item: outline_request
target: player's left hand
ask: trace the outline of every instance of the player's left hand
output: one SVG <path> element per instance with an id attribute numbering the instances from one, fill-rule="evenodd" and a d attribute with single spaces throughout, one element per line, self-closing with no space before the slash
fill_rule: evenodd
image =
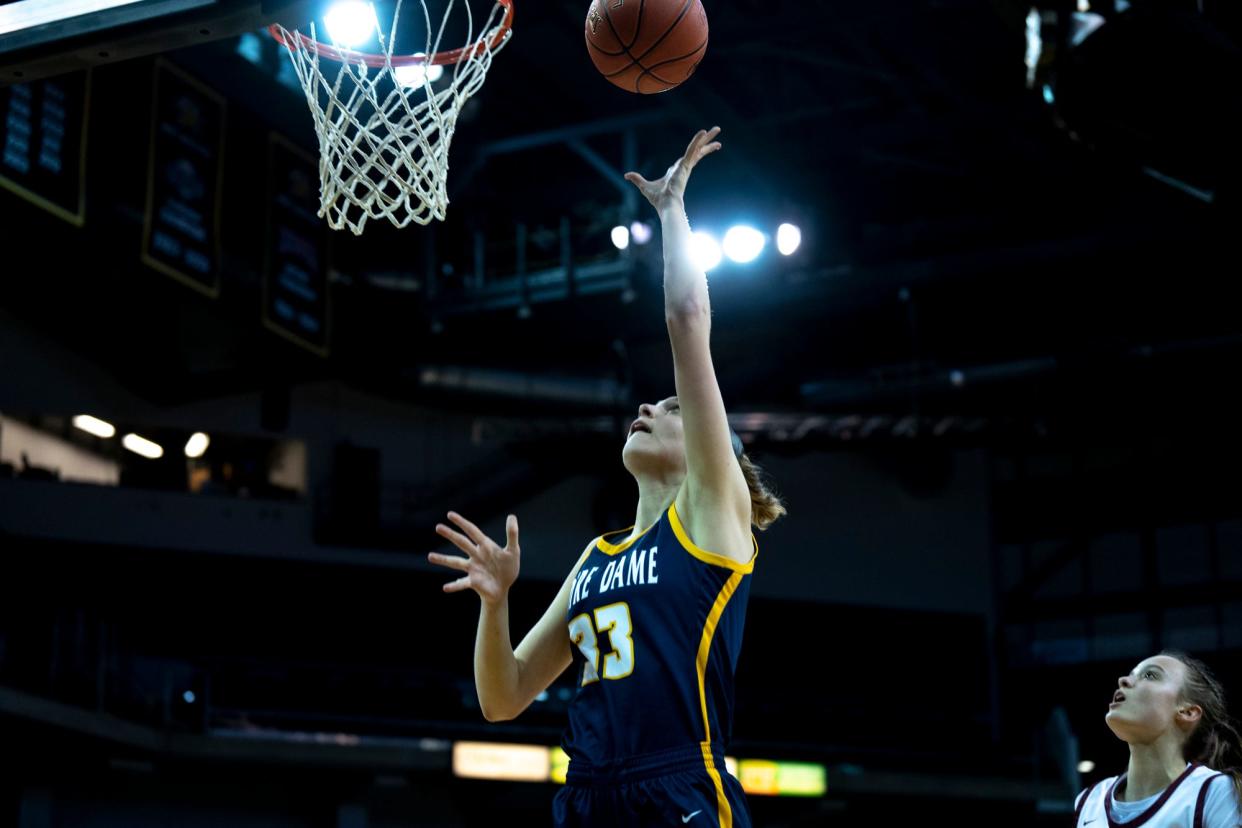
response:
<path id="1" fill-rule="evenodd" d="M 470 589 L 476 592 L 482 601 L 492 606 L 499 606 L 505 601 L 509 590 L 519 574 L 520 554 L 518 523 L 515 515 L 508 515 L 506 523 L 507 546 L 502 547 L 488 537 L 473 523 L 457 513 L 449 511 L 448 518 L 462 530 L 457 531 L 443 524 L 436 524 L 436 532 L 459 548 L 467 557 L 430 553 L 428 557 L 429 562 L 462 572 L 462 577 L 443 586 L 443 591 L 451 593 Z"/>

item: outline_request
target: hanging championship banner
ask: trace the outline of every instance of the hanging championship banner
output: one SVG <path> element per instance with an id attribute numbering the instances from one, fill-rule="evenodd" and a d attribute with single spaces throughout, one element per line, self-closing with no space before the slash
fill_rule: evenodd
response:
<path id="1" fill-rule="evenodd" d="M 90 82 L 89 70 L 46 80 L 0 87 L 0 186 L 76 226 L 82 226 L 85 218 L 84 182 Z"/>
<path id="2" fill-rule="evenodd" d="M 141 259 L 147 264 L 210 297 L 218 296 L 220 264 L 219 235 L 224 139 L 225 102 L 223 98 L 162 59 L 154 64 L 154 86 L 147 194 Z"/>
<path id="3" fill-rule="evenodd" d="M 329 353 L 330 301 L 328 279 L 328 225 L 317 216 L 319 176 L 316 159 L 276 133 L 271 133 L 269 141 L 268 208 L 264 262 L 262 320 L 269 329 L 321 356 Z"/>

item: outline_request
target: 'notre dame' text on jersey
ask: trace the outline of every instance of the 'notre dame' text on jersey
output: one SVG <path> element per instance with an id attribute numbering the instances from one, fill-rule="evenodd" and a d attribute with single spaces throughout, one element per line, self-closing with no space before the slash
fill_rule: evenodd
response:
<path id="1" fill-rule="evenodd" d="M 741 647 L 750 578 L 758 545 L 749 562 L 742 564 L 694 545 L 673 505 L 642 535 L 625 542 L 629 529 L 602 535 L 586 551 L 571 590 L 567 620 L 573 651 L 573 671 L 578 686 L 569 711 L 570 726 L 564 743 L 572 771 L 595 770 L 604 775 L 614 768 L 684 764 L 690 756 L 711 775 L 719 790 L 724 751 L 731 737 L 734 676 Z"/>

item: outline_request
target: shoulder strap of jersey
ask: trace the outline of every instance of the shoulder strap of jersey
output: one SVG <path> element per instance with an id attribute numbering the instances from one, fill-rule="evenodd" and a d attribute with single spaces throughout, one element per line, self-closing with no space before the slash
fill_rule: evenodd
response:
<path id="1" fill-rule="evenodd" d="M 1075 826 L 1077 826 L 1084 808 L 1091 794 L 1100 783 L 1098 781 L 1083 791 L 1075 810 Z"/>
<path id="2" fill-rule="evenodd" d="M 1197 799 L 1193 824 L 1194 828 L 1203 828 L 1203 818 L 1206 802 L 1207 795 L 1211 784 L 1215 779 L 1227 775 L 1224 773 L 1216 773 L 1205 779 L 1201 786 Z"/>

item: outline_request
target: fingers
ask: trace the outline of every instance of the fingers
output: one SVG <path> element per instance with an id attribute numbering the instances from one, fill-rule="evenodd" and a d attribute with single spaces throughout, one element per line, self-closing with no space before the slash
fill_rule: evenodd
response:
<path id="1" fill-rule="evenodd" d="M 457 513 L 450 511 L 447 516 L 462 529 L 468 537 L 477 544 L 482 545 L 488 541 L 487 536 L 474 524 Z"/>
<path id="2" fill-rule="evenodd" d="M 452 569 L 463 571 L 468 571 L 470 560 L 466 558 L 435 553 L 429 553 L 427 557 L 429 562 Z"/>
<path id="3" fill-rule="evenodd" d="M 507 548 L 511 550 L 515 550 L 519 547 L 518 538 L 518 522 L 515 515 L 509 515 L 506 524 L 507 539 L 508 543 Z"/>
<path id="4" fill-rule="evenodd" d="M 717 126 L 705 131 L 700 131 L 696 138 L 700 151 L 707 145 L 711 144 L 720 132 L 720 127 Z M 716 142 L 718 147 L 718 142 Z"/>
<path id="5" fill-rule="evenodd" d="M 435 528 L 436 532 L 443 537 L 448 540 L 469 556 L 474 557 L 478 552 L 478 547 L 475 543 L 465 536 L 442 524 L 437 524 Z"/>
<path id="6" fill-rule="evenodd" d="M 715 126 L 708 130 L 699 130 L 692 139 L 688 146 L 684 157 L 692 159 L 701 157 L 701 151 L 703 147 L 713 141 L 720 131 L 720 127 Z"/>
<path id="7" fill-rule="evenodd" d="M 462 591 L 471 588 L 470 577 L 467 576 L 452 582 L 446 583 L 443 587 L 443 591 L 447 593 L 453 593 Z"/>
<path id="8" fill-rule="evenodd" d="M 629 172 L 624 175 L 625 180 L 631 182 L 641 190 L 651 186 L 652 183 L 648 181 L 636 172 Z"/>
<path id="9" fill-rule="evenodd" d="M 683 157 L 686 158 L 692 158 L 696 155 L 698 146 L 700 141 L 705 134 L 704 130 L 699 130 L 694 136 L 689 143 Z"/>

